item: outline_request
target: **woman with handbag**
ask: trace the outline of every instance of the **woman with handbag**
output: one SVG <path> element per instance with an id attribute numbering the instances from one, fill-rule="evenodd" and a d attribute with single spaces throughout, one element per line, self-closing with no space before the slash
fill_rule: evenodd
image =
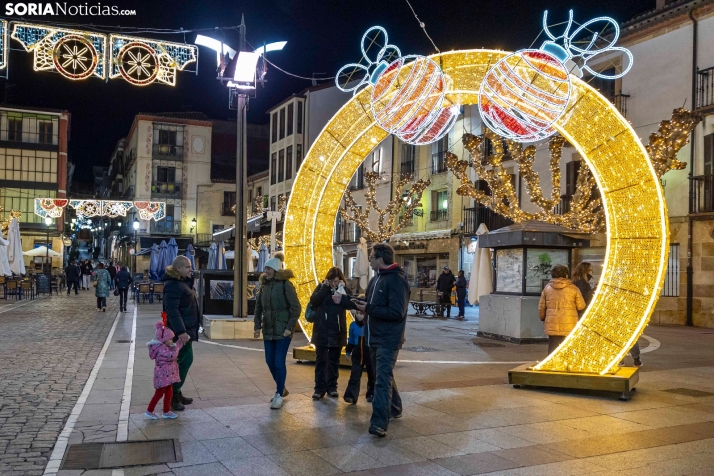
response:
<path id="1" fill-rule="evenodd" d="M 100 262 L 95 274 L 95 279 L 93 284 L 95 288 L 95 295 L 97 298 L 97 311 L 102 310 L 102 312 L 106 312 L 106 299 L 109 294 L 109 290 L 111 279 L 109 273 L 105 268 L 104 264 Z"/>
<path id="2" fill-rule="evenodd" d="M 340 356 L 343 348 L 347 343 L 346 309 L 357 309 L 351 301 L 349 292 L 344 288 L 345 282 L 344 276 L 340 268 L 333 267 L 328 272 L 324 281 L 315 290 L 310 299 L 311 312 L 308 320 L 313 323 L 313 332 L 311 342 L 316 348 L 315 383 L 313 400 L 318 400 L 326 394 L 334 398 L 338 398 L 337 383 L 339 372 Z"/>

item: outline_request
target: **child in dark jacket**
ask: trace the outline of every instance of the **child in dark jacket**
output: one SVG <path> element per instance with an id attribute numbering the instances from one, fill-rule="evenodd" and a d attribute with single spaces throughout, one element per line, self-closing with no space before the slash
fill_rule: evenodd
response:
<path id="1" fill-rule="evenodd" d="M 375 377 L 370 357 L 369 347 L 366 344 L 363 331 L 364 320 L 356 320 L 350 325 L 349 332 L 349 339 L 345 350 L 347 358 L 350 360 L 352 365 L 350 378 L 344 396 L 345 403 L 356 404 L 359 396 L 362 373 L 366 369 L 368 377 L 366 397 L 367 402 L 372 402 L 374 391 L 375 381 Z"/>

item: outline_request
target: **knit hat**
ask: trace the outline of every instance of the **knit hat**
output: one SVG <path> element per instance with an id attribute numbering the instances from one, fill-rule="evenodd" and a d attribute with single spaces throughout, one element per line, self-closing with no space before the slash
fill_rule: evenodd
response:
<path id="1" fill-rule="evenodd" d="M 269 267 L 274 270 L 277 271 L 283 268 L 284 253 L 280 252 L 273 253 L 273 257 L 266 261 L 264 267 Z"/>
<path id="2" fill-rule="evenodd" d="M 155 337 L 157 341 L 164 342 L 174 338 L 174 334 L 172 330 L 165 326 L 163 321 L 157 321 L 155 325 L 156 331 Z"/>

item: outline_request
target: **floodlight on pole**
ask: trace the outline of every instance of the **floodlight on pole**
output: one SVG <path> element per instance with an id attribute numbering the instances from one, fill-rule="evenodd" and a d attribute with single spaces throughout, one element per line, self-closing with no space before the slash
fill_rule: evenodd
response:
<path id="1" fill-rule="evenodd" d="M 236 51 L 227 45 L 218 40 L 202 35 L 197 35 L 195 42 L 196 45 L 205 46 L 215 51 L 217 55 L 217 66 L 221 66 L 221 50 L 224 55 L 228 55 L 228 58 L 231 59 L 236 55 Z"/>

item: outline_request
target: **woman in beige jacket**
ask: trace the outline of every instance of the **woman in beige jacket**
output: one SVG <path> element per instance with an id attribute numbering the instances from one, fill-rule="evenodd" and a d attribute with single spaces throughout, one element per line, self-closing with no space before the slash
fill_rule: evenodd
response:
<path id="1" fill-rule="evenodd" d="M 578 311 L 585 310 L 586 304 L 580 291 L 569 278 L 569 271 L 566 266 L 558 265 L 551 270 L 552 278 L 542 292 L 539 303 L 539 319 L 544 322 L 545 332 L 549 339 L 548 354 L 552 353 L 563 341 L 568 334 L 572 331 L 578 321 Z"/>

